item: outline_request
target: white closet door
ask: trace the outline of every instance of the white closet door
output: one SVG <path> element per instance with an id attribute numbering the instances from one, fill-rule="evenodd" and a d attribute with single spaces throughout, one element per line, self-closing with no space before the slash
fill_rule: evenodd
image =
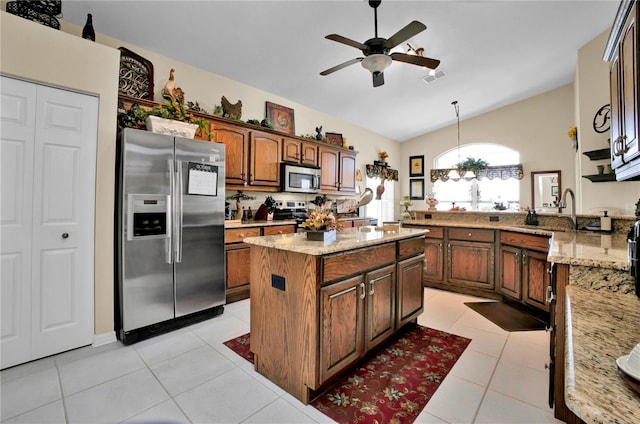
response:
<path id="1" fill-rule="evenodd" d="M 0 115 L 0 236 L 1 328 L 0 339 L 2 368 L 29 360 L 31 349 L 31 319 L 32 235 L 33 165 L 34 149 L 36 98 L 36 85 L 3 77 L 0 81 L 0 96 L 1 100 Z"/>
<path id="2" fill-rule="evenodd" d="M 19 328 L 29 328 L 28 336 L 30 349 L 26 358 L 13 362 L 5 361 L 5 327 L 2 323 L 2 368 L 8 366 L 89 344 L 93 341 L 94 317 L 94 231 L 95 175 L 97 132 L 98 98 L 43 86 L 39 86 L 2 77 L 3 107 L 5 102 L 4 90 L 6 85 L 16 84 L 20 93 L 24 92 L 23 83 L 36 88 L 36 103 L 32 110 L 34 123 L 33 138 L 29 141 L 31 156 L 25 160 L 28 165 L 14 172 L 33 184 L 24 191 L 33 199 L 23 201 L 22 221 L 31 227 L 23 233 L 30 241 L 29 278 L 22 278 L 20 292 L 22 297 L 28 298 L 27 309 L 14 314 Z M 4 322 L 5 292 L 9 293 L 11 277 L 6 282 L 3 269 L 2 280 L 2 301 Z M 4 248 L 5 232 L 4 206 L 3 205 L 2 230 L 2 252 L 3 264 L 9 257 Z M 3 176 L 5 147 L 4 106 L 2 116 Z M 2 204 L 12 200 L 5 193 L 3 180 Z M 16 198 L 21 194 L 8 192 Z"/>

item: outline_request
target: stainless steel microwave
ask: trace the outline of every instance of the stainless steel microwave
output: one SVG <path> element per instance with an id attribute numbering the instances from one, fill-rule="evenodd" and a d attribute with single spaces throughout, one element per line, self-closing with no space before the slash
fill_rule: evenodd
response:
<path id="1" fill-rule="evenodd" d="M 282 191 L 288 192 L 309 193 L 318 193 L 320 190 L 320 169 L 312 167 L 305 167 L 293 164 L 283 163 L 281 179 L 282 183 Z"/>

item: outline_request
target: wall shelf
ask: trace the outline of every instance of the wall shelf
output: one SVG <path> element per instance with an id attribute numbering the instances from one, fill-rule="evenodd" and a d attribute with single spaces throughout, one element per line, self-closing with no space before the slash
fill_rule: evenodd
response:
<path id="1" fill-rule="evenodd" d="M 610 159 L 610 149 L 608 148 L 605 148 L 601 149 L 583 152 L 583 154 L 589 157 L 589 159 L 593 161 L 596 160 Z"/>
<path id="2" fill-rule="evenodd" d="M 616 181 L 616 177 L 615 173 L 607 173 L 609 174 L 588 175 L 584 175 L 583 178 L 586 178 L 593 182 L 603 182 Z"/>

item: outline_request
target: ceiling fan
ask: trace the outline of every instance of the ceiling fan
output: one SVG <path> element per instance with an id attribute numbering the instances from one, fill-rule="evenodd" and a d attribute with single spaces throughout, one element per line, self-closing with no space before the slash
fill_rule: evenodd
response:
<path id="1" fill-rule="evenodd" d="M 432 69 L 436 69 L 440 62 L 439 60 L 420 56 L 397 52 L 389 54 L 390 50 L 426 29 L 425 25 L 417 21 L 413 21 L 387 39 L 378 37 L 377 18 L 377 9 L 381 2 L 369 0 L 368 4 L 374 9 L 374 15 L 375 37 L 361 43 L 336 34 L 327 35 L 325 38 L 351 46 L 361 50 L 364 56 L 355 58 L 328 69 L 321 72 L 320 75 L 325 76 L 358 62 L 366 69 L 372 73 L 374 88 L 384 84 L 384 78 L 383 71 L 392 64 L 392 60 L 416 65 Z"/>

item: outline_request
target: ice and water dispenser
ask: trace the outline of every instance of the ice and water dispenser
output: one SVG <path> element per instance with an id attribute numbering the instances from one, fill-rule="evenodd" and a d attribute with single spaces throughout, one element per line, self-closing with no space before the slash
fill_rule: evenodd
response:
<path id="1" fill-rule="evenodd" d="M 171 225 L 169 211 L 169 195 L 131 194 L 128 197 L 128 217 L 127 240 L 155 238 L 166 238 Z"/>

